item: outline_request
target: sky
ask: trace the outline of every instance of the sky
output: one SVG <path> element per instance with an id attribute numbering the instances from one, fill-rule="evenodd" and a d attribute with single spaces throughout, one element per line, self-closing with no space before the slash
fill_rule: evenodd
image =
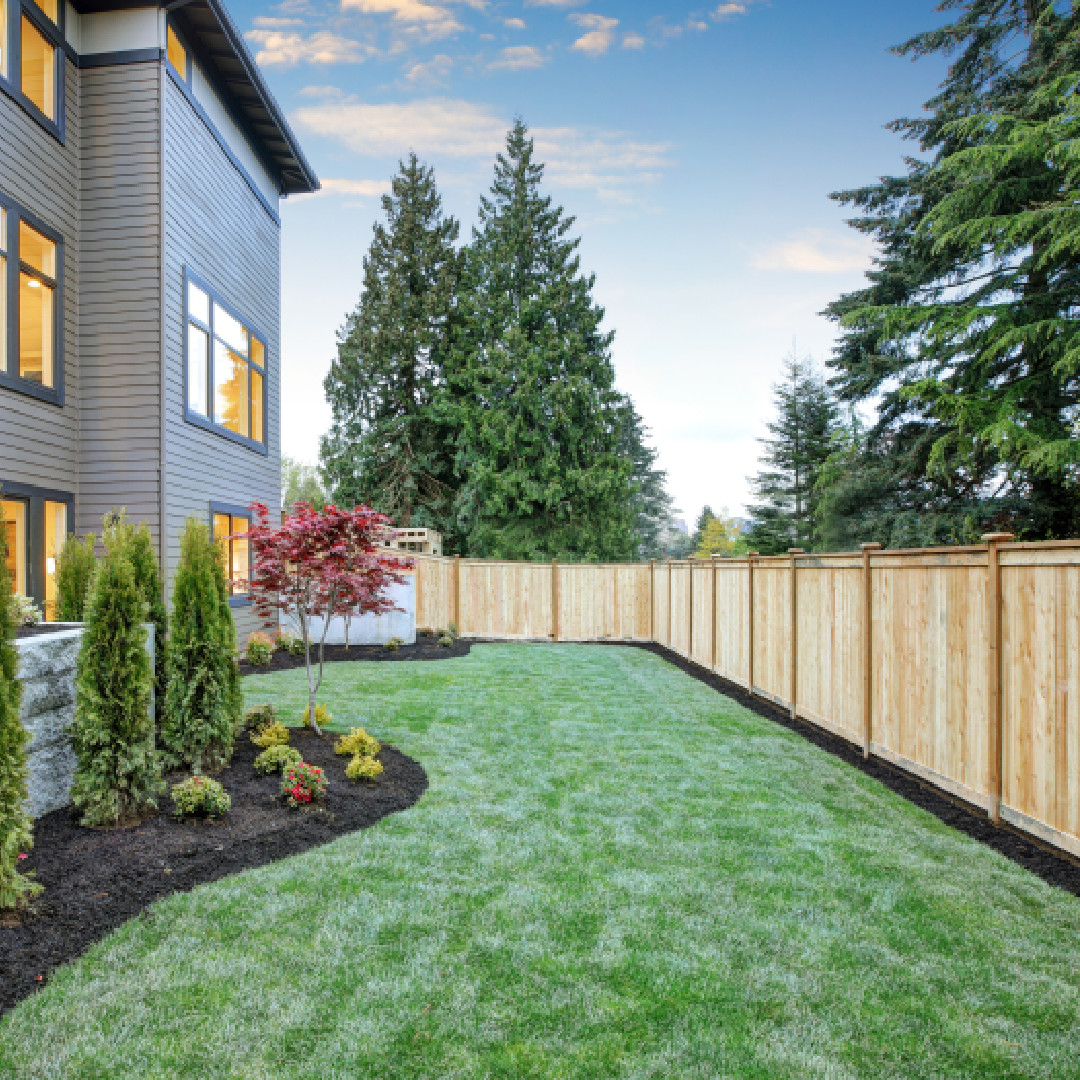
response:
<path id="1" fill-rule="evenodd" d="M 330 418 L 321 383 L 336 350 L 336 332 L 361 296 L 362 260 L 397 162 L 412 150 L 432 167 L 447 210 L 460 220 L 467 240 L 510 124 L 518 115 L 530 126 L 550 195 L 576 219 L 583 269 L 596 275 L 595 296 L 612 331 L 617 382 L 645 416 L 677 506 L 691 522 L 704 505 L 743 514 L 783 359 L 794 349 L 823 363 L 830 354 L 836 328 L 818 314 L 831 299 L 861 284 L 873 250 L 844 222 L 846 211 L 827 196 L 903 169 L 903 156 L 917 150 L 885 128 L 892 118 L 917 115 L 944 75 L 944 60 L 909 61 L 890 48 L 942 21 L 934 0 L 725 0 L 700 8 L 673 0 L 236 0 L 229 6 L 324 187 L 320 193 L 283 201 L 283 452 L 313 463 Z"/>

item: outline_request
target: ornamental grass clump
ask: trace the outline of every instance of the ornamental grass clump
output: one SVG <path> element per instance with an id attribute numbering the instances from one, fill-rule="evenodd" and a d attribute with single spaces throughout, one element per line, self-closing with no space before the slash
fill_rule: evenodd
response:
<path id="1" fill-rule="evenodd" d="M 170 793 L 175 807 L 174 816 L 180 819 L 192 817 L 219 818 L 228 812 L 231 807 L 231 797 L 219 782 L 201 775 L 195 775 L 185 781 L 173 786 Z"/>
<path id="2" fill-rule="evenodd" d="M 289 728 L 279 722 L 275 721 L 262 727 L 251 735 L 251 740 L 254 745 L 267 749 L 273 746 L 288 745 L 290 738 Z"/>
<path id="3" fill-rule="evenodd" d="M 257 666 L 264 666 L 269 664 L 273 655 L 273 645 L 271 639 L 265 634 L 257 631 L 249 634 L 245 652 L 245 658 L 250 665 Z"/>
<path id="4" fill-rule="evenodd" d="M 295 749 L 287 745 L 274 745 L 261 752 L 256 758 L 254 764 L 256 772 L 260 775 L 269 775 L 282 772 L 291 765 L 297 764 L 302 761 L 302 755 Z"/>
<path id="5" fill-rule="evenodd" d="M 11 612 L 11 578 L 6 565 L 4 533 L 0 531 L 0 910 L 11 910 L 22 906 L 42 889 L 17 871 L 18 859 L 32 847 L 32 820 L 26 808 L 28 789 L 26 749 L 29 737 L 20 717 L 22 687 L 16 677 L 17 655 L 13 640 L 15 628 Z"/>
<path id="6" fill-rule="evenodd" d="M 324 771 L 320 768 L 301 762 L 287 767 L 283 774 L 281 791 L 290 807 L 297 808 L 321 800 L 325 795 L 327 784 Z"/>
<path id="7" fill-rule="evenodd" d="M 97 571 L 78 660 L 75 688 L 75 718 L 70 730 L 71 743 L 77 762 L 71 790 L 72 802 L 80 812 L 83 826 L 111 825 L 141 819 L 157 809 L 157 799 L 162 790 L 161 763 L 155 748 L 154 724 L 150 714 L 153 675 L 147 650 L 147 607 L 124 545 L 114 545 L 105 555 Z"/>
<path id="8" fill-rule="evenodd" d="M 171 768 L 187 767 L 196 773 L 225 766 L 232 757 L 234 733 L 242 718 L 238 670 L 233 658 L 237 644 L 219 548 L 211 540 L 207 526 L 189 517 L 183 536 L 180 562 L 175 577 L 172 628 L 167 650 L 168 684 L 160 736 L 166 761 Z"/>

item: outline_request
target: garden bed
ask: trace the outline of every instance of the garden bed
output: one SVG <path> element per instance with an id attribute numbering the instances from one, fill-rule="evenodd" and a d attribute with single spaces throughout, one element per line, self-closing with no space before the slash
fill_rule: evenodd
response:
<path id="1" fill-rule="evenodd" d="M 335 734 L 319 739 L 306 730 L 292 730 L 292 742 L 308 763 L 322 767 L 330 781 L 326 799 L 318 807 L 290 810 L 280 798 L 280 776 L 257 777 L 252 764 L 258 751 L 244 734 L 238 740 L 232 765 L 216 776 L 232 797 L 232 808 L 222 823 L 179 823 L 170 816 L 171 799 L 164 797 L 161 813 L 138 826 L 124 829 L 89 829 L 78 826 L 75 812 L 68 808 L 51 813 L 35 822 L 35 848 L 20 868 L 33 873 L 46 890 L 16 926 L 0 925 L 0 1013 L 44 984 L 53 969 L 79 956 L 85 949 L 161 897 L 290 856 L 376 823 L 387 815 L 413 806 L 428 787 L 423 767 L 387 744 L 379 755 L 386 771 L 373 783 L 357 784 L 345 779 L 347 759 L 334 754 Z"/>
<path id="2" fill-rule="evenodd" d="M 473 641 L 458 638 L 451 647 L 439 646 L 436 635 L 417 634 L 417 643 L 410 645 L 402 645 L 394 652 L 381 645 L 354 645 L 347 648 L 342 645 L 326 645 L 325 650 L 326 663 L 349 661 L 434 661 L 469 655 Z M 263 674 L 294 669 L 305 666 L 304 654 L 295 655 L 285 650 L 278 650 L 273 653 L 271 661 L 264 665 L 253 665 L 241 660 L 239 666 L 242 675 Z M 312 649 L 313 665 L 318 661 L 318 646 Z"/>

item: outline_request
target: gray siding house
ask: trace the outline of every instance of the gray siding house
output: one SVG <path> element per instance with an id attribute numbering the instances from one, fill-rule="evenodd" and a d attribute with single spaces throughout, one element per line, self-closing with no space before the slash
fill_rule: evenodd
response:
<path id="1" fill-rule="evenodd" d="M 125 506 L 130 520 L 148 522 L 170 584 L 184 521 L 191 515 L 207 522 L 219 537 L 244 531 L 251 501 L 280 502 L 280 198 L 315 191 L 319 185 L 233 23 L 218 0 L 193 0 L 137 7 L 125 0 L 0 0 L 0 517 L 18 590 L 36 599 L 53 618 L 55 554 L 66 533 L 99 532 L 103 513 Z M 233 602 L 241 636 L 259 625 L 239 584 Z M 230 571 L 239 583 L 247 574 L 247 544 L 234 539 L 230 544 Z"/>

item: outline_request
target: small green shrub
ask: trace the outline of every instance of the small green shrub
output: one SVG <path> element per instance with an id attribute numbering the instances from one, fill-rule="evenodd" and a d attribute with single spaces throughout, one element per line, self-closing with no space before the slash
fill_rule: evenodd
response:
<path id="1" fill-rule="evenodd" d="M 273 653 L 273 648 L 271 640 L 266 634 L 257 631 L 249 634 L 245 652 L 245 657 L 248 663 L 254 666 L 262 666 L 270 663 Z"/>
<path id="2" fill-rule="evenodd" d="M 279 745 L 288 745 L 290 738 L 289 729 L 279 722 L 275 721 L 262 727 L 251 736 L 251 740 L 255 745 L 265 749 Z"/>
<path id="3" fill-rule="evenodd" d="M 394 652 L 399 651 L 404 644 L 404 640 L 399 637 L 392 637 L 385 642 L 384 647 L 387 651 Z"/>
<path id="4" fill-rule="evenodd" d="M 316 705 L 315 719 L 320 728 L 328 724 L 332 719 L 332 715 L 325 705 Z M 302 718 L 305 725 L 311 727 L 310 720 L 310 706 L 304 710 Z"/>
<path id="5" fill-rule="evenodd" d="M 18 593 L 13 593 L 10 604 L 11 618 L 16 627 L 29 627 L 39 625 L 43 620 L 43 613 L 34 603 L 32 599 Z"/>
<path id="6" fill-rule="evenodd" d="M 288 651 L 290 647 L 292 636 L 286 631 L 279 628 L 273 636 L 273 646 L 275 651 Z"/>
<path id="7" fill-rule="evenodd" d="M 324 771 L 320 768 L 301 762 L 286 767 L 283 776 L 281 790 L 286 797 L 288 804 L 295 808 L 322 799 L 325 795 L 327 784 Z"/>
<path id="8" fill-rule="evenodd" d="M 445 634 L 439 638 L 438 645 L 442 647 L 449 648 L 454 645 L 454 638 L 448 634 Z"/>
<path id="9" fill-rule="evenodd" d="M 356 755 L 346 768 L 346 777 L 352 780 L 372 781 L 384 772 L 384 767 L 378 760 L 372 757 Z"/>
<path id="10" fill-rule="evenodd" d="M 335 751 L 340 756 L 351 756 L 355 755 L 373 757 L 381 751 L 381 744 L 373 737 L 367 734 L 363 728 L 352 728 L 348 735 L 342 736 L 336 744 Z"/>
<path id="11" fill-rule="evenodd" d="M 302 762 L 302 755 L 295 749 L 287 745 L 274 745 L 261 752 L 256 758 L 254 764 L 256 772 L 260 775 L 267 775 L 283 772 L 288 766 Z"/>
<path id="12" fill-rule="evenodd" d="M 196 775 L 172 787 L 171 792 L 177 818 L 196 817 L 218 818 L 228 812 L 231 806 L 231 798 L 219 782 L 200 775 Z"/>
<path id="13" fill-rule="evenodd" d="M 270 724 L 277 722 L 277 715 L 273 705 L 268 704 L 255 706 L 245 712 L 242 721 L 242 727 L 250 733 L 256 733 Z"/>
<path id="14" fill-rule="evenodd" d="M 301 636 L 295 636 L 291 638 L 288 648 L 291 654 L 297 656 L 302 656 L 305 652 L 305 639 Z"/>

